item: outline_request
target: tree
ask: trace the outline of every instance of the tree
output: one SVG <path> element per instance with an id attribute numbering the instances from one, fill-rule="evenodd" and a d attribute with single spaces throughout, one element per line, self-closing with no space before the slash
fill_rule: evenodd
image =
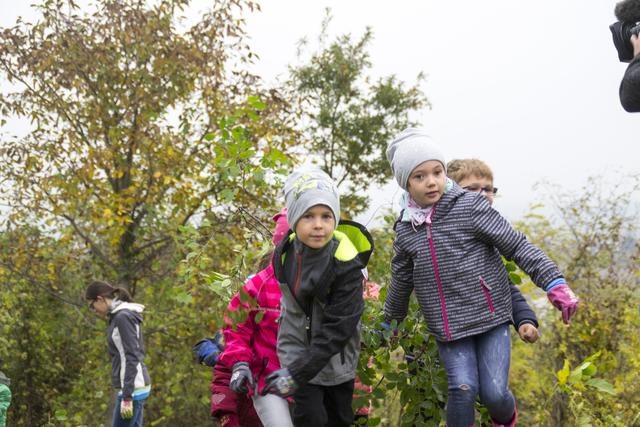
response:
<path id="1" fill-rule="evenodd" d="M 198 276 L 177 274 L 179 264 L 191 252 L 184 242 L 186 233 L 202 242 L 209 241 L 206 266 L 214 271 L 227 271 L 238 254 L 238 241 L 244 249 L 247 225 L 268 217 L 295 135 L 287 101 L 275 90 L 264 89 L 259 78 L 243 70 L 253 55 L 244 41 L 242 13 L 258 8 L 252 1 L 218 1 L 194 24 L 184 29 L 183 12 L 189 0 L 160 0 L 149 6 L 145 0 L 100 0 L 91 14 L 79 9 L 73 1 L 47 0 L 37 7 L 42 15 L 35 24 L 21 22 L 0 32 L 0 73 L 14 86 L 0 95 L 0 114 L 30 121 L 32 127 L 25 137 L 3 138 L 0 144 L 0 199 L 10 208 L 3 220 L 4 233 L 0 250 L 0 297 L 4 307 L 17 307 L 16 316 L 2 315 L 3 343 L 20 356 L 2 353 L 16 381 L 31 387 L 15 396 L 12 425 L 44 425 L 55 420 L 81 425 L 94 424 L 97 414 L 107 413 L 110 390 L 102 324 L 87 315 L 81 292 L 88 280 L 98 277 L 129 288 L 137 300 L 147 305 L 145 329 L 148 358 L 153 371 L 154 394 L 147 407 L 149 416 L 170 425 L 202 425 L 207 419 L 207 380 L 211 374 L 191 362 L 190 345 L 213 327 L 225 303 Z M 74 357 L 62 358 L 63 348 Z"/>
<path id="2" fill-rule="evenodd" d="M 221 206 L 232 200 L 261 199 L 266 193 L 259 187 L 266 173 L 283 160 L 282 152 L 290 141 L 285 102 L 275 93 L 262 90 L 256 77 L 228 65 L 250 61 L 251 53 L 243 42 L 242 20 L 235 19 L 236 10 L 257 8 L 252 1 L 219 2 L 186 32 L 177 31 L 178 12 L 190 2 L 183 0 L 164 0 L 149 8 L 143 0 L 102 0 L 93 16 L 80 15 L 73 1 L 48 1 L 39 7 L 43 18 L 34 25 L 20 23 L 0 34 L 0 64 L 3 74 L 20 89 L 0 97 L 2 115 L 14 115 L 31 120 L 33 130 L 23 139 L 3 141 L 0 173 L 8 190 L 5 199 L 12 209 L 12 221 L 48 220 L 50 229 L 60 229 L 66 223 L 80 243 L 87 246 L 108 277 L 136 291 L 135 286 L 157 260 L 171 251 L 175 231 L 203 212 Z M 245 183 L 248 173 L 256 180 Z"/>
<path id="3" fill-rule="evenodd" d="M 366 210 L 368 199 L 364 194 L 372 184 L 385 184 L 391 174 L 385 155 L 386 145 L 393 136 L 404 128 L 416 124 L 410 118 L 411 114 L 429 105 L 419 86 L 424 77 L 419 74 L 415 85 L 408 87 L 393 74 L 373 81 L 368 72 L 372 65 L 368 51 L 373 35 L 369 27 L 360 38 L 354 41 L 350 35 L 341 35 L 326 46 L 327 30 L 331 17 L 328 10 L 319 37 L 319 49 L 300 65 L 290 67 L 290 86 L 297 99 L 303 134 L 308 143 L 305 148 L 315 156 L 321 168 L 334 179 L 342 190 L 341 201 L 344 212 L 351 216 Z"/>
<path id="4" fill-rule="evenodd" d="M 524 346 L 515 346 L 512 373 L 514 388 L 522 400 L 522 422 L 531 424 L 576 426 L 581 425 L 635 425 L 640 419 L 638 393 L 638 368 L 640 361 L 636 350 L 640 344 L 637 331 L 640 326 L 640 283 L 638 279 L 638 260 L 640 249 L 637 239 L 637 213 L 632 204 L 640 192 L 640 177 L 632 176 L 621 179 L 615 186 L 592 177 L 581 191 L 569 193 L 554 187 L 549 188 L 550 200 L 561 222 L 557 225 L 534 213 L 520 226 L 533 241 L 558 262 L 572 288 L 581 299 L 577 313 L 568 328 L 561 324 L 554 310 L 541 318 L 542 340 L 533 350 Z M 579 383 L 571 393 L 553 393 L 557 388 L 555 371 L 568 371 L 562 366 L 577 366 L 595 354 L 600 354 L 597 363 L 598 375 L 614 386 L 615 396 L 603 393 L 597 388 L 584 388 Z M 550 369 L 531 369 L 532 366 Z"/>

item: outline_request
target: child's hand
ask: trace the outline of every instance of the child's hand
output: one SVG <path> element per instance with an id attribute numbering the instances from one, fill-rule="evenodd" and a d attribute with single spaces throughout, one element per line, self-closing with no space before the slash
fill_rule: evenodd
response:
<path id="1" fill-rule="evenodd" d="M 253 376 L 248 363 L 243 361 L 235 363 L 232 370 L 232 375 L 229 382 L 229 388 L 233 391 L 240 394 L 248 393 L 249 389 L 248 386 L 253 389 L 254 385 L 254 381 Z"/>
<path id="2" fill-rule="evenodd" d="M 219 331 L 213 338 L 206 338 L 199 341 L 192 347 L 192 351 L 197 362 L 206 366 L 213 367 L 216 363 L 219 355 L 224 348 L 223 337 Z"/>
<path id="3" fill-rule="evenodd" d="M 121 403 L 120 410 L 120 414 L 122 419 L 129 419 L 133 417 L 133 405 L 131 400 L 122 400 Z"/>
<path id="4" fill-rule="evenodd" d="M 284 398 L 292 395 L 297 389 L 297 385 L 287 368 L 282 368 L 275 371 L 265 377 L 266 385 L 261 393 L 262 397 L 269 393 L 271 393 Z"/>
<path id="5" fill-rule="evenodd" d="M 537 329 L 533 324 L 529 323 L 523 323 L 518 329 L 518 334 L 522 340 L 529 343 L 533 343 L 537 341 L 539 337 L 539 334 Z"/>

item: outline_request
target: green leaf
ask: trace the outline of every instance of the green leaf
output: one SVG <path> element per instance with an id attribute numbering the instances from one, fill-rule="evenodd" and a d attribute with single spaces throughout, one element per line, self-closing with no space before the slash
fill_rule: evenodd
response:
<path id="1" fill-rule="evenodd" d="M 597 359 L 601 356 L 602 350 L 599 350 L 599 351 L 587 357 L 584 361 L 587 362 L 591 362 Z"/>
<path id="2" fill-rule="evenodd" d="M 192 297 L 187 291 L 183 290 L 179 290 L 176 294 L 175 296 L 175 300 L 180 303 L 185 305 L 190 303 L 192 301 Z"/>
<path id="3" fill-rule="evenodd" d="M 592 377 L 597 372 L 597 368 L 594 363 L 588 362 L 584 362 L 580 367 L 582 371 L 582 375 L 588 377 Z"/>
<path id="4" fill-rule="evenodd" d="M 600 391 L 611 395 L 615 395 L 617 394 L 612 384 L 611 384 L 605 380 L 601 379 L 591 379 L 587 381 L 586 380 L 585 384 Z"/>
<path id="5" fill-rule="evenodd" d="M 59 421 L 63 421 L 67 420 L 67 411 L 63 409 L 57 409 L 54 414 L 54 417 Z"/>
<path id="6" fill-rule="evenodd" d="M 519 274 L 513 272 L 509 272 L 509 277 L 512 282 L 517 285 L 521 284 L 522 282 L 522 280 Z"/>
<path id="7" fill-rule="evenodd" d="M 509 272 L 514 272 L 518 269 L 513 261 L 508 261 L 506 262 L 505 263 L 505 267 L 508 273 Z"/>
<path id="8" fill-rule="evenodd" d="M 261 110 L 265 109 L 266 106 L 264 102 L 262 102 L 258 96 L 249 96 L 248 98 L 248 102 L 251 106 L 257 110 Z"/>
<path id="9" fill-rule="evenodd" d="M 256 324 L 258 324 L 263 320 L 264 316 L 264 311 L 259 311 L 256 315 L 254 320 Z"/>
<path id="10" fill-rule="evenodd" d="M 380 425 L 381 421 L 381 419 L 376 417 L 371 417 L 373 418 L 369 418 L 367 424 L 370 426 L 375 426 Z"/>
<path id="11" fill-rule="evenodd" d="M 585 414 L 585 415 L 580 416 L 580 417 L 577 422 L 579 427 L 593 427 L 592 420 L 592 418 L 588 415 Z"/>
<path id="12" fill-rule="evenodd" d="M 249 302 L 251 298 L 246 292 L 244 289 L 241 289 L 238 295 L 241 302 L 241 303 L 245 304 Z"/>
<path id="13" fill-rule="evenodd" d="M 220 199 L 225 202 L 229 203 L 233 201 L 235 197 L 235 190 L 230 189 L 228 188 L 224 188 L 220 193 Z"/>

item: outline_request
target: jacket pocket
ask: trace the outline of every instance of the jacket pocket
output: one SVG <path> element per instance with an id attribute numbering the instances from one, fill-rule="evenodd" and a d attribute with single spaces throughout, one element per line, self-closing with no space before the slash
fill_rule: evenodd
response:
<path id="1" fill-rule="evenodd" d="M 491 287 L 486 283 L 485 279 L 481 276 L 479 278 L 480 285 L 483 291 L 487 301 L 489 309 L 489 310 L 492 314 L 495 310 L 489 291 L 491 290 Z"/>

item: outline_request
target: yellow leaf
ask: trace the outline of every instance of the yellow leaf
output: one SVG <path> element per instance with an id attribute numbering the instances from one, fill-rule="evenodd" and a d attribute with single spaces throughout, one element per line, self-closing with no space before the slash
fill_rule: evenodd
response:
<path id="1" fill-rule="evenodd" d="M 567 380 L 570 374 L 570 367 L 569 362 L 566 358 L 565 360 L 563 369 L 559 370 L 557 373 L 558 381 L 559 385 L 563 385 L 567 383 Z"/>
<path id="2" fill-rule="evenodd" d="M 113 213 L 110 208 L 106 208 L 103 212 L 103 217 L 106 218 L 110 218 L 113 214 Z"/>

